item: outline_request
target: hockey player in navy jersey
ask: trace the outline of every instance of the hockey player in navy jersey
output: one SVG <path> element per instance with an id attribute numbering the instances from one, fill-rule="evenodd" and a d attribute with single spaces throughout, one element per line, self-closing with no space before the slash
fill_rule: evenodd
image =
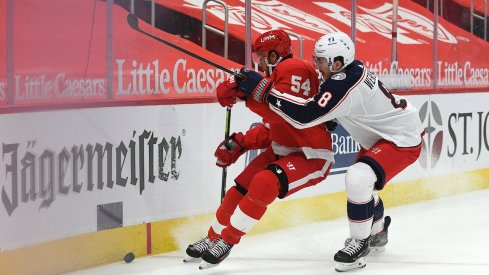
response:
<path id="1" fill-rule="evenodd" d="M 351 236 L 345 242 L 345 247 L 337 252 L 334 257 L 337 271 L 345 271 L 365 267 L 366 263 L 364 258 L 370 251 L 370 245 L 374 251 L 382 251 L 387 241 L 387 228 L 390 223 L 390 217 L 384 217 L 383 204 L 377 193 L 382 189 L 388 181 L 418 159 L 420 153 L 423 129 L 416 110 L 405 98 L 392 94 L 373 73 L 363 66 L 362 62 L 355 59 L 355 45 L 349 36 L 341 32 L 335 32 L 323 36 L 316 42 L 313 57 L 316 68 L 321 72 L 323 80 L 319 93 L 310 98 L 302 98 L 284 92 L 278 87 L 262 85 L 271 81 L 244 67 L 241 71 L 247 78 L 237 83 L 241 93 L 245 93 L 247 102 L 256 101 L 267 104 L 269 108 L 296 128 L 302 129 L 333 121 L 340 123 L 361 146 L 355 163 L 346 172 L 347 212 Z"/>
<path id="2" fill-rule="evenodd" d="M 187 260 L 203 258 L 199 268 L 207 268 L 217 265 L 228 256 L 233 246 L 239 243 L 241 239 L 264 215 L 268 206 L 277 198 L 284 198 L 304 188 L 315 185 L 324 180 L 329 173 L 333 159 L 331 135 L 322 124 L 300 130 L 290 125 L 266 106 L 257 101 L 249 101 L 245 103 L 249 109 L 263 118 L 263 123 L 243 133 L 238 132 L 231 135 L 227 147 L 222 141 L 215 153 L 218 167 L 226 167 L 232 164 L 243 154 L 252 149 L 266 149 L 255 158 L 235 179 L 235 185 L 228 190 L 205 237 L 186 248 Z M 267 73 L 268 85 L 273 82 L 277 88 L 301 98 L 306 98 L 318 92 L 319 86 L 318 75 L 313 65 L 292 57 L 291 40 L 284 30 L 273 30 L 264 33 L 257 38 L 254 45 L 257 62 L 262 70 Z M 218 102 L 223 106 L 231 106 L 236 102 L 237 92 L 237 83 L 233 77 L 217 87 Z"/>

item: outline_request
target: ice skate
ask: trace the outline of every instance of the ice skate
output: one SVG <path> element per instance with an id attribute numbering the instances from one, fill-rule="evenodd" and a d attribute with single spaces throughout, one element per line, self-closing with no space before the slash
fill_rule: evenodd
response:
<path id="1" fill-rule="evenodd" d="M 388 228 L 391 222 L 391 218 L 387 215 L 384 219 L 384 226 L 382 231 L 376 234 L 370 236 L 370 248 L 371 252 L 376 253 L 384 252 L 385 251 L 385 247 L 388 242 Z"/>
<path id="2" fill-rule="evenodd" d="M 388 228 L 391 222 L 391 220 L 390 216 L 386 216 L 384 219 L 384 223 L 383 230 L 377 234 L 371 235 L 369 239 L 370 243 L 370 252 L 373 253 L 380 253 L 385 251 L 385 247 L 388 242 Z M 347 246 L 352 239 L 348 237 L 345 241 L 345 246 Z"/>
<path id="3" fill-rule="evenodd" d="M 342 249 L 337 252 L 334 257 L 335 265 L 335 271 L 341 272 L 348 271 L 365 267 L 366 265 L 365 256 L 370 252 L 369 243 L 369 238 L 361 240 L 353 239 Z"/>
<path id="4" fill-rule="evenodd" d="M 221 238 L 209 249 L 202 254 L 202 261 L 199 267 L 199 269 L 205 269 L 210 268 L 216 266 L 224 260 L 229 254 L 233 246 L 233 245 L 226 242 Z"/>
<path id="5" fill-rule="evenodd" d="M 189 245 L 187 249 L 186 250 L 186 255 L 183 261 L 184 262 L 189 262 L 197 260 L 201 258 L 203 253 L 209 249 L 210 248 L 211 248 L 214 243 L 206 236 L 206 237 L 198 241 L 193 244 Z"/>

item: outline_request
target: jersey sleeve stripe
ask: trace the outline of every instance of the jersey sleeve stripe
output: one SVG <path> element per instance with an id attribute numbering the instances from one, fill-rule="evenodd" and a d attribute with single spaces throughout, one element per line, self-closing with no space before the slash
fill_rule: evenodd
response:
<path id="1" fill-rule="evenodd" d="M 299 121 L 294 119 L 289 116 L 279 108 L 271 104 L 269 104 L 270 109 L 272 110 L 279 115 L 285 120 L 289 123 L 296 128 L 301 129 L 311 127 L 311 122 L 307 123 L 302 123 Z"/>
<path id="2" fill-rule="evenodd" d="M 309 102 L 314 100 L 312 98 L 308 99 L 306 99 L 288 94 L 287 93 L 283 93 L 275 89 L 272 89 L 270 93 L 278 99 L 282 99 L 294 104 L 304 106 Z"/>
<path id="3" fill-rule="evenodd" d="M 293 119 L 285 113 L 279 108 L 275 107 L 273 104 L 269 104 L 269 108 L 280 116 L 289 123 L 295 127 L 301 129 L 306 128 L 305 125 Z"/>
<path id="4" fill-rule="evenodd" d="M 277 90 L 273 89 L 270 94 L 273 100 L 269 101 L 269 105 L 270 109 L 279 115 L 292 125 L 297 128 L 301 129 L 311 127 L 335 118 L 338 116 L 331 115 L 332 112 L 338 109 L 341 104 L 346 100 L 349 95 L 364 79 L 366 75 L 366 70 L 364 69 L 360 78 L 346 92 L 336 103 L 332 102 L 333 106 L 328 110 L 317 105 L 314 101 L 318 97 L 306 99 L 283 93 Z M 281 100 L 280 105 L 282 106 L 276 106 L 278 100 Z M 282 111 L 287 109 L 287 112 Z"/>

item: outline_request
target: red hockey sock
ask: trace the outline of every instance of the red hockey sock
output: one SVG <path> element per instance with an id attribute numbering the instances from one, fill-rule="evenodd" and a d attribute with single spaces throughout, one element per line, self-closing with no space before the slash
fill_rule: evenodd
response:
<path id="1" fill-rule="evenodd" d="M 229 225 L 230 216 L 233 214 L 239 202 L 242 200 L 243 196 L 234 185 L 233 187 L 228 190 L 225 195 L 223 201 L 219 207 L 216 212 L 216 216 L 215 220 L 213 224 L 209 229 L 208 236 L 211 240 L 215 240 L 219 238 L 222 230 L 224 227 Z"/>
<path id="2" fill-rule="evenodd" d="M 270 170 L 263 170 L 255 175 L 251 181 L 248 193 L 245 198 L 241 200 L 235 212 L 230 219 L 230 224 L 222 232 L 222 236 L 225 241 L 231 244 L 237 244 L 242 236 L 246 234 L 261 218 L 264 214 L 269 204 L 272 203 L 279 194 L 280 185 L 277 177 Z"/>

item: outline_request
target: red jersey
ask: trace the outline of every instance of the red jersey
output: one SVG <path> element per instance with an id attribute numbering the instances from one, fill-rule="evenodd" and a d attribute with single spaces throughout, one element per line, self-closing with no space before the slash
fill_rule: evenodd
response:
<path id="1" fill-rule="evenodd" d="M 263 148 L 264 143 L 271 143 L 272 149 L 276 155 L 284 156 L 294 152 L 303 152 L 307 159 L 322 159 L 333 161 L 332 143 L 330 131 L 329 133 L 324 124 L 305 129 L 296 129 L 275 113 L 269 109 L 267 105 L 261 104 L 253 100 L 250 100 L 246 102 L 248 108 L 263 118 L 263 124 L 252 129 L 245 134 L 245 147 L 252 149 Z M 275 68 L 270 78 L 274 83 L 274 87 L 282 92 L 304 98 L 309 98 L 314 96 L 319 90 L 319 85 L 318 74 L 311 64 L 298 59 L 289 58 L 279 63 Z M 264 139 L 266 135 L 269 140 L 265 142 Z"/>

